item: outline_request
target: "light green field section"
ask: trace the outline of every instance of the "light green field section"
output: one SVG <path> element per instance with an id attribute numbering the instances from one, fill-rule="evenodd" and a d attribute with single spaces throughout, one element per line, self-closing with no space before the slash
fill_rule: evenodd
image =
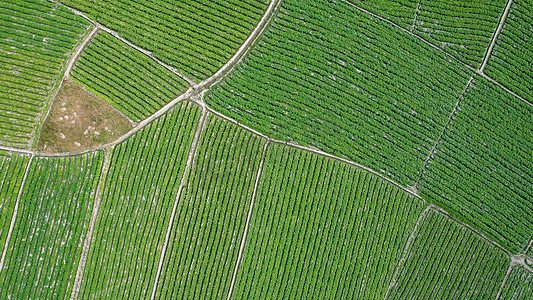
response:
<path id="1" fill-rule="evenodd" d="M 511 299 L 515 300 L 528 299 L 533 299 L 533 273 L 527 271 L 521 267 L 515 266 L 512 270 L 502 291 L 501 297 L 498 299 L 504 300 Z"/>

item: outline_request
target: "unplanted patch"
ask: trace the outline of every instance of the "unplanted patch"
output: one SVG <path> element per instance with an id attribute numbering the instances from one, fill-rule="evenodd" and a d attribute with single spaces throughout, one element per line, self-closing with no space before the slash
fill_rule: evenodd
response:
<path id="1" fill-rule="evenodd" d="M 78 153 L 90 148 L 109 143 L 117 139 L 131 129 L 132 125 L 131 121 L 118 111 L 107 103 L 88 92 L 79 85 L 67 79 L 63 84 L 59 91 L 48 116 L 44 123 L 39 139 L 37 150 L 47 153 Z"/>

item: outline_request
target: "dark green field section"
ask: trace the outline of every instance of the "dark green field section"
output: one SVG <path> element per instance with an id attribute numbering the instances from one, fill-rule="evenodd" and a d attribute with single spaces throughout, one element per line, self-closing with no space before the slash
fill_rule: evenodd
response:
<path id="1" fill-rule="evenodd" d="M 419 189 L 422 196 L 426 199 L 437 203 L 461 219 L 486 233 L 490 238 L 516 254 L 527 246 L 533 234 L 533 159 L 533 124 L 530 119 L 533 114 L 533 106 L 529 105 L 480 76 L 476 76 L 467 91 L 449 125 L 446 129 L 438 146 L 424 173 Z"/>
<path id="2" fill-rule="evenodd" d="M 206 100 L 211 107 L 275 139 L 294 142 L 306 146 L 312 145 L 337 156 L 346 157 L 380 172 L 404 185 L 414 185 L 425 161 L 470 77 L 470 73 L 458 63 L 414 37 L 387 23 L 358 10 L 344 2 L 286 0 L 274 24 L 243 63 Z"/>
<path id="3" fill-rule="evenodd" d="M 265 140 L 233 124 L 210 114 L 206 122 L 191 171 L 179 200 L 176 213 L 158 287 L 155 295 L 157 299 L 181 299 L 185 298 L 198 299 L 210 298 L 215 299 L 225 299 L 228 294 L 243 234 L 263 151 Z"/>
<path id="4" fill-rule="evenodd" d="M 91 243 L 90 249 L 79 295 L 81 299 L 94 298 L 107 298 L 111 299 L 126 298 L 137 299 L 150 297 L 167 228 L 196 128 L 197 129 L 201 111 L 196 105 L 185 102 L 152 123 L 124 142 L 114 147 L 111 151 L 110 163 L 101 198 L 101 204 Z"/>
<path id="5" fill-rule="evenodd" d="M 38 299 L 51 298 L 60 299 L 69 297 L 72 287 L 92 211 L 96 188 L 100 177 L 103 158 L 103 153 L 99 151 L 83 155 L 58 158 L 34 158 L 24 184 L 14 228 L 8 246 L 3 269 L 0 273 L 0 299 Z"/>
<path id="6" fill-rule="evenodd" d="M 533 1 L 529 0 L 515 0 L 511 6 L 509 14 L 499 35 L 485 71 L 486 74 L 502 84 L 529 102 L 533 102 L 533 61 Z"/>
<path id="7" fill-rule="evenodd" d="M 60 2 L 83 12 L 90 18 L 118 32 L 122 37 L 143 48 L 153 52 L 154 56 L 177 69 L 183 74 L 194 80 L 199 81 L 210 76 L 223 66 L 244 42 L 259 22 L 268 5 L 269 1 L 265 0 L 244 0 L 214 1 L 186 0 L 173 1 L 167 0 L 143 1 L 117 0 L 89 1 L 83 0 L 64 0 Z"/>
<path id="8" fill-rule="evenodd" d="M 146 55 L 128 45 L 106 32 L 100 31 L 85 48 L 72 71 L 71 76 L 87 89 L 119 110 L 134 121 L 138 122 L 148 117 L 186 90 L 188 86 L 187 82 Z"/>
<path id="9" fill-rule="evenodd" d="M 478 235 L 445 216 L 437 212 L 430 210 L 417 232 L 405 262 L 399 271 L 397 280 L 390 291 L 389 298 L 394 299 L 495 299 L 501 284 L 505 276 L 510 261 L 508 256 L 501 250 L 492 245 Z"/>
<path id="10" fill-rule="evenodd" d="M 294 298 L 333 299 L 382 299 L 386 291 L 402 252 L 419 216 L 425 205 L 423 201 L 408 194 L 399 188 L 368 172 L 316 154 L 279 145 L 269 145 L 255 203 L 243 258 L 238 273 L 234 294 L 235 299 L 290 299 Z"/>
<path id="11" fill-rule="evenodd" d="M 510 300 L 533 299 L 533 273 L 529 272 L 521 267 L 519 266 L 514 266 L 507 280 L 505 285 L 502 290 L 502 293 L 499 299 L 504 300 Z"/>
<path id="12" fill-rule="evenodd" d="M 76 45 L 91 25 L 84 19 L 75 15 L 67 9 L 44 0 L 1 0 L 0 6 L 0 145 L 27 148 L 31 147 L 32 136 L 37 131 L 42 113 L 47 109 L 50 98 L 61 77 L 65 64 Z"/>
<path id="13" fill-rule="evenodd" d="M 371 12 L 381 16 L 405 28 L 411 29 L 417 8 L 421 0 L 371 0 L 373 1 L 365 0 L 347 0 L 347 1 Z"/>
<path id="14" fill-rule="evenodd" d="M 9 230 L 14 209 L 16 204 L 16 200 L 21 186 L 26 168 L 30 157 L 16 154 L 11 154 L 7 152 L 0 152 L 0 253 L 3 253 L 7 236 Z"/>

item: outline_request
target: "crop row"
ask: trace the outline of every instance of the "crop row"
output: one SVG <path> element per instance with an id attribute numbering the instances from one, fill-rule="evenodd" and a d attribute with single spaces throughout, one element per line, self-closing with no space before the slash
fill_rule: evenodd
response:
<path id="1" fill-rule="evenodd" d="M 168 1 L 164 0 L 150 1 L 129 0 L 88 2 L 84 0 L 63 0 L 64 3 L 82 11 L 91 18 L 116 31 L 122 36 L 137 45 L 154 53 L 154 56 L 178 69 L 182 73 L 195 80 L 199 81 L 208 77 L 216 72 L 237 50 L 258 23 L 267 6 L 268 1 L 264 0 L 195 1 Z"/>
<path id="2" fill-rule="evenodd" d="M 343 2 L 332 4 L 325 0 L 303 1 L 283 1 L 282 9 L 275 22 L 241 66 L 207 98 L 207 102 L 215 109 L 273 138 L 294 141 L 303 145 L 312 145 L 332 154 L 348 158 L 377 170 L 404 185 L 413 185 L 432 147 L 470 76 L 470 72 L 454 61 L 449 61 L 443 54 L 404 32 L 381 20 L 373 18 Z"/>
<path id="3" fill-rule="evenodd" d="M 100 31 L 86 47 L 77 62 L 71 74 L 74 79 L 79 82 L 96 95 L 108 102 L 134 121 L 138 122 L 146 118 L 154 113 L 167 103 L 187 89 L 187 82 L 150 58 L 107 33 Z"/>
<path id="4" fill-rule="evenodd" d="M 174 110 L 167 113 L 126 141 L 116 146 L 111 151 L 110 164 L 102 192 L 101 205 L 96 223 L 81 287 L 80 298 L 129 298 L 133 299 L 148 298 L 151 293 L 165 236 L 173 206 L 200 115 L 200 111 L 197 106 L 186 102 L 179 105 Z"/>
<path id="5" fill-rule="evenodd" d="M 0 104 L 2 108 L 0 112 L 0 144 L 25 148 L 29 148 L 32 136 L 38 129 L 39 117 L 46 108 L 53 90 L 60 78 L 60 73 L 71 51 L 89 27 L 89 22 L 62 7 L 44 0 L 32 1 L 28 0 L 16 1 L 10 0 L 0 2 L 0 33 L 5 38 L 0 38 Z"/>
<path id="6" fill-rule="evenodd" d="M 504 287 L 503 287 L 501 296 L 499 299 L 503 300 L 512 299 L 533 299 L 533 273 L 529 272 L 521 267 L 519 266 L 514 266 L 508 278 Z"/>
<path id="7" fill-rule="evenodd" d="M 398 272 L 398 280 L 391 290 L 389 298 L 398 299 L 494 299 L 505 276 L 509 261 L 509 257 L 503 252 L 475 233 L 436 211 L 431 209 L 420 226 L 407 255 L 405 263 Z"/>
<path id="8" fill-rule="evenodd" d="M 531 217 L 533 210 L 533 148 L 533 124 L 531 120 L 533 108 L 482 77 L 477 75 L 466 93 L 437 147 L 436 152 L 428 165 L 420 185 L 421 194 L 427 199 L 437 203 L 466 222 L 483 231 L 491 238 L 512 252 L 518 253 L 527 246 L 533 234 L 533 221 Z"/>
<path id="9" fill-rule="evenodd" d="M 14 227 L 7 250 L 4 267 L 0 273 L 0 297 L 4 299 L 17 298 L 39 299 L 48 298 L 65 298 L 70 292 L 75 277 L 85 235 L 92 210 L 96 187 L 99 180 L 103 157 L 102 152 L 95 152 L 84 155 L 60 158 L 34 158 L 24 184 Z"/>
<path id="10" fill-rule="evenodd" d="M 533 1 L 527 0 L 515 0 L 512 5 L 504 26 L 498 37 L 497 41 L 485 71 L 487 75 L 493 78 L 519 95 L 530 102 L 533 102 L 533 74 L 531 71 L 533 67 Z"/>
<path id="11" fill-rule="evenodd" d="M 213 115 L 209 115 L 196 153 L 194 163 L 178 202 L 175 218 L 157 289 L 156 298 L 166 299 L 173 298 L 189 298 L 202 299 L 206 298 L 223 299 L 227 297 L 243 234 L 265 141 L 240 127 Z"/>
<path id="12" fill-rule="evenodd" d="M 271 299 L 313 298 L 357 298 L 362 299 L 383 298 L 411 231 L 424 207 L 424 202 L 376 176 L 346 164 L 308 152 L 275 144 L 268 147 L 262 176 L 260 181 L 242 262 L 239 268 L 234 297 L 238 299 L 266 298 Z"/>

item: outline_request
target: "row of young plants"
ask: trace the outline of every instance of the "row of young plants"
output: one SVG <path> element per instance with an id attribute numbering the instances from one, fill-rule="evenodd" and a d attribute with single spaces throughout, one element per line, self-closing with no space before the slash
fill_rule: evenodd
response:
<path id="1" fill-rule="evenodd" d="M 398 271 L 397 280 L 390 290 L 389 298 L 394 299 L 495 299 L 505 275 L 510 261 L 506 253 L 493 245 L 469 229 L 464 227 L 440 213 L 430 209 L 415 235 L 413 243 L 409 249 L 405 262 Z"/>
<path id="2" fill-rule="evenodd" d="M 208 96 L 207 103 L 215 109 L 273 138 L 295 142 L 306 146 L 311 145 L 333 154 L 351 159 L 380 172 L 404 185 L 414 185 L 423 165 L 471 74 L 465 67 L 417 39 L 381 20 L 374 18 L 344 2 L 332 3 L 326 0 L 312 1 L 298 1 L 288 0 L 283 2 L 282 8 L 275 21 L 242 65 Z"/>
<path id="3" fill-rule="evenodd" d="M 4 299 L 24 299 L 65 298 L 70 295 L 91 213 L 97 185 L 99 181 L 104 153 L 99 151 L 83 155 L 58 158 L 34 157 L 23 186 L 14 228 L 8 244 L 3 268 L 0 272 L 0 297 Z"/>
<path id="4" fill-rule="evenodd" d="M 533 75 L 531 71 L 533 67 L 533 1 L 527 0 L 515 0 L 511 6 L 509 14 L 499 35 L 485 71 L 485 73 L 531 103 L 533 102 Z"/>
<path id="5" fill-rule="evenodd" d="M 533 114 L 533 106 L 527 104 L 481 76 L 475 76 L 473 82 L 467 90 L 456 112 L 445 130 L 433 156 L 430 160 L 422 178 L 419 189 L 423 197 L 440 205 L 467 223 L 484 232 L 492 239 L 515 254 L 526 248 L 533 235 L 533 221 L 531 217 L 533 210 L 533 159 L 533 124 L 530 119 Z"/>
<path id="6" fill-rule="evenodd" d="M 81 299 L 93 298 L 130 298 L 134 299 L 149 298 L 151 294 L 165 237 L 173 206 L 183 174 L 195 131 L 198 127 L 201 111 L 195 104 L 183 102 L 124 142 L 111 149 L 109 167 L 102 190 L 101 204 L 92 239 L 79 295 Z"/>
<path id="7" fill-rule="evenodd" d="M 152 52 L 154 56 L 178 69 L 181 73 L 198 82 L 214 74 L 237 50 L 258 23 L 267 7 L 268 0 L 195 1 L 168 1 L 164 0 L 148 1 L 129 0 L 88 2 L 83 0 L 63 0 L 62 2 L 85 13 L 92 19 L 116 31 L 122 36 L 137 45 Z"/>
<path id="8" fill-rule="evenodd" d="M 100 98 L 106 101 L 122 112 L 131 119 L 138 122 L 146 118 L 154 113 L 167 103 L 185 91 L 188 86 L 187 82 L 149 57 L 133 48 L 106 32 L 100 31 L 86 47 L 76 63 L 71 75 L 74 80 L 80 83 Z"/>
<path id="9" fill-rule="evenodd" d="M 9 0 L 0 2 L 0 104 L 2 108 L 0 112 L 0 145 L 28 148 L 40 122 L 39 118 L 48 106 L 49 99 L 61 76 L 61 72 L 70 54 L 76 45 L 87 31 L 90 25 L 87 21 L 64 8 L 48 1 L 40 0 L 25 0 L 17 1 Z"/>
<path id="10" fill-rule="evenodd" d="M 510 273 L 504 286 L 503 286 L 501 295 L 499 299 L 503 300 L 512 299 L 518 300 L 521 299 L 533 299 L 533 273 L 530 272 L 519 266 L 514 266 Z"/>
<path id="11" fill-rule="evenodd" d="M 232 123 L 213 115 L 209 115 L 199 143 L 192 168 L 180 196 L 164 261 L 156 293 L 156 298 L 189 298 L 202 299 L 206 298 L 225 299 L 228 294 L 243 235 L 265 142 L 265 140 Z"/>
<path id="12" fill-rule="evenodd" d="M 268 145 L 262 176 L 260 180 L 242 262 L 239 267 L 234 294 L 235 299 L 267 298 L 272 299 L 309 298 L 336 298 L 383 299 L 408 238 L 425 204 L 421 199 L 414 197 L 397 187 L 368 172 L 313 153 L 276 144 Z"/>

